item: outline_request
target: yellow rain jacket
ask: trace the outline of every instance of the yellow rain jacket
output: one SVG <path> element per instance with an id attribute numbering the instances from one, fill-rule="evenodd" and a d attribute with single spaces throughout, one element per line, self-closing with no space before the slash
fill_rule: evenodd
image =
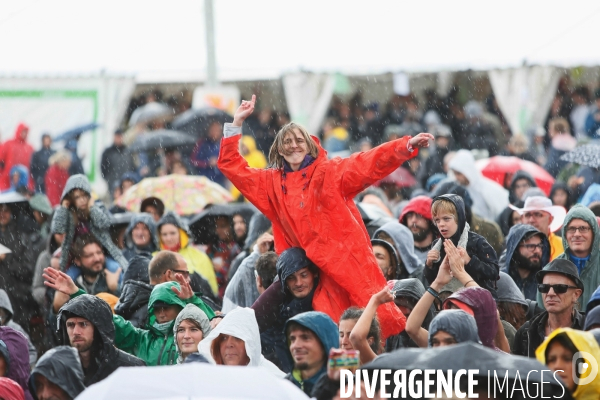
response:
<path id="1" fill-rule="evenodd" d="M 265 155 L 261 151 L 256 149 L 256 143 L 254 138 L 250 136 L 242 136 L 241 143 L 248 149 L 249 153 L 243 156 L 243 157 L 251 168 L 263 169 L 267 167 L 268 164 Z M 240 191 L 232 185 L 231 191 L 234 201 L 239 199 L 241 195 Z"/>

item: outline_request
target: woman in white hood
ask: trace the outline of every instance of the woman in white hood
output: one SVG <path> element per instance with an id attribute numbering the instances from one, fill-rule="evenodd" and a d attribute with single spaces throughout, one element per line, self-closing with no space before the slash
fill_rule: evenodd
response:
<path id="1" fill-rule="evenodd" d="M 272 363 L 264 358 L 261 354 L 261 346 L 259 329 L 253 309 L 238 307 L 227 314 L 215 329 L 199 344 L 198 351 L 213 363 L 220 365 L 256 366 L 265 368 L 275 375 L 282 378 L 286 375 Z"/>
<path id="2" fill-rule="evenodd" d="M 476 166 L 474 158 L 471 152 L 467 150 L 459 150 L 449 164 L 449 167 L 455 175 L 457 181 L 467 189 L 473 201 L 472 209 L 474 213 L 484 218 L 494 221 L 497 217 L 509 204 L 508 195 L 508 191 L 496 182 L 484 177 Z"/>

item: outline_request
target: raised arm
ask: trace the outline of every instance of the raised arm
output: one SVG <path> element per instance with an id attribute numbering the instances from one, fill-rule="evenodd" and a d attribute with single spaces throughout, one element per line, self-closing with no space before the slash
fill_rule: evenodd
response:
<path id="1" fill-rule="evenodd" d="M 429 140 L 433 140 L 433 136 L 428 133 L 421 133 L 412 138 L 408 136 L 386 143 L 366 152 L 357 153 L 348 158 L 341 161 L 339 165 L 339 172 L 342 176 L 341 188 L 344 196 L 352 198 L 369 186 L 388 175 L 398 168 L 404 162 L 414 157 L 418 154 L 418 148 L 429 146 Z"/>

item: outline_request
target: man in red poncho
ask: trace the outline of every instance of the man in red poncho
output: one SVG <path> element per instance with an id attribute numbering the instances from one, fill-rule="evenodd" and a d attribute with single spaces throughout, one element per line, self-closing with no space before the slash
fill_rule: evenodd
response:
<path id="1" fill-rule="evenodd" d="M 386 143 L 367 152 L 355 154 L 346 159 L 335 158 L 329 161 L 317 138 L 312 137 L 300 126 L 294 123 L 286 124 L 277 135 L 269 154 L 269 162 L 274 168 L 263 170 L 249 168 L 238 149 L 242 122 L 253 112 L 255 101 L 254 95 L 251 101 L 243 101 L 235 115 L 233 123 L 225 126 L 225 137 L 222 141 L 218 163 L 219 169 L 240 191 L 253 204 L 272 221 L 276 252 L 280 253 L 290 247 L 299 247 L 305 250 L 307 255 L 320 269 L 320 282 L 313 298 L 313 309 L 327 313 L 336 322 L 344 310 L 351 306 L 365 307 L 372 295 L 378 292 L 387 284 L 373 254 L 369 236 L 353 200 L 356 195 L 376 181 L 388 175 L 407 160 L 417 155 L 417 147 L 427 147 L 434 136 L 425 132 L 413 137 L 406 137 Z M 405 328 L 405 318 L 393 304 L 389 303 L 379 307 L 378 314 L 384 337 L 399 333 Z"/>
<path id="2" fill-rule="evenodd" d="M 6 141 L 0 148 L 0 192 L 10 188 L 10 179 L 9 172 L 12 166 L 19 164 L 24 165 L 29 171 L 33 151 L 33 147 L 27 143 L 27 139 L 29 131 L 29 127 L 23 123 L 20 123 L 16 130 L 14 138 Z"/>

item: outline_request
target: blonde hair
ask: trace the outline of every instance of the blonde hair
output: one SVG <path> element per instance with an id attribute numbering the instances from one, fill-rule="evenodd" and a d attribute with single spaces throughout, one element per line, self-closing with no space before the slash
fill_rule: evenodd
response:
<path id="1" fill-rule="evenodd" d="M 443 199 L 437 199 L 432 203 L 431 209 L 432 217 L 434 218 L 438 215 L 445 213 L 451 214 L 457 222 L 458 220 L 458 215 L 456 207 L 451 201 Z"/>
<path id="2" fill-rule="evenodd" d="M 563 134 L 569 133 L 570 129 L 570 124 L 565 118 L 559 117 L 550 120 L 549 125 L 549 130 L 551 130 L 556 133 Z"/>
<path id="3" fill-rule="evenodd" d="M 305 128 L 300 125 L 293 122 L 290 122 L 282 127 L 277 134 L 274 140 L 274 142 L 269 151 L 268 159 L 270 167 L 277 168 L 283 168 L 284 157 L 280 153 L 285 152 L 283 142 L 288 133 L 294 134 L 294 130 L 297 129 L 303 137 L 306 143 L 308 152 L 312 157 L 317 158 L 319 150 L 315 142 Z"/>

